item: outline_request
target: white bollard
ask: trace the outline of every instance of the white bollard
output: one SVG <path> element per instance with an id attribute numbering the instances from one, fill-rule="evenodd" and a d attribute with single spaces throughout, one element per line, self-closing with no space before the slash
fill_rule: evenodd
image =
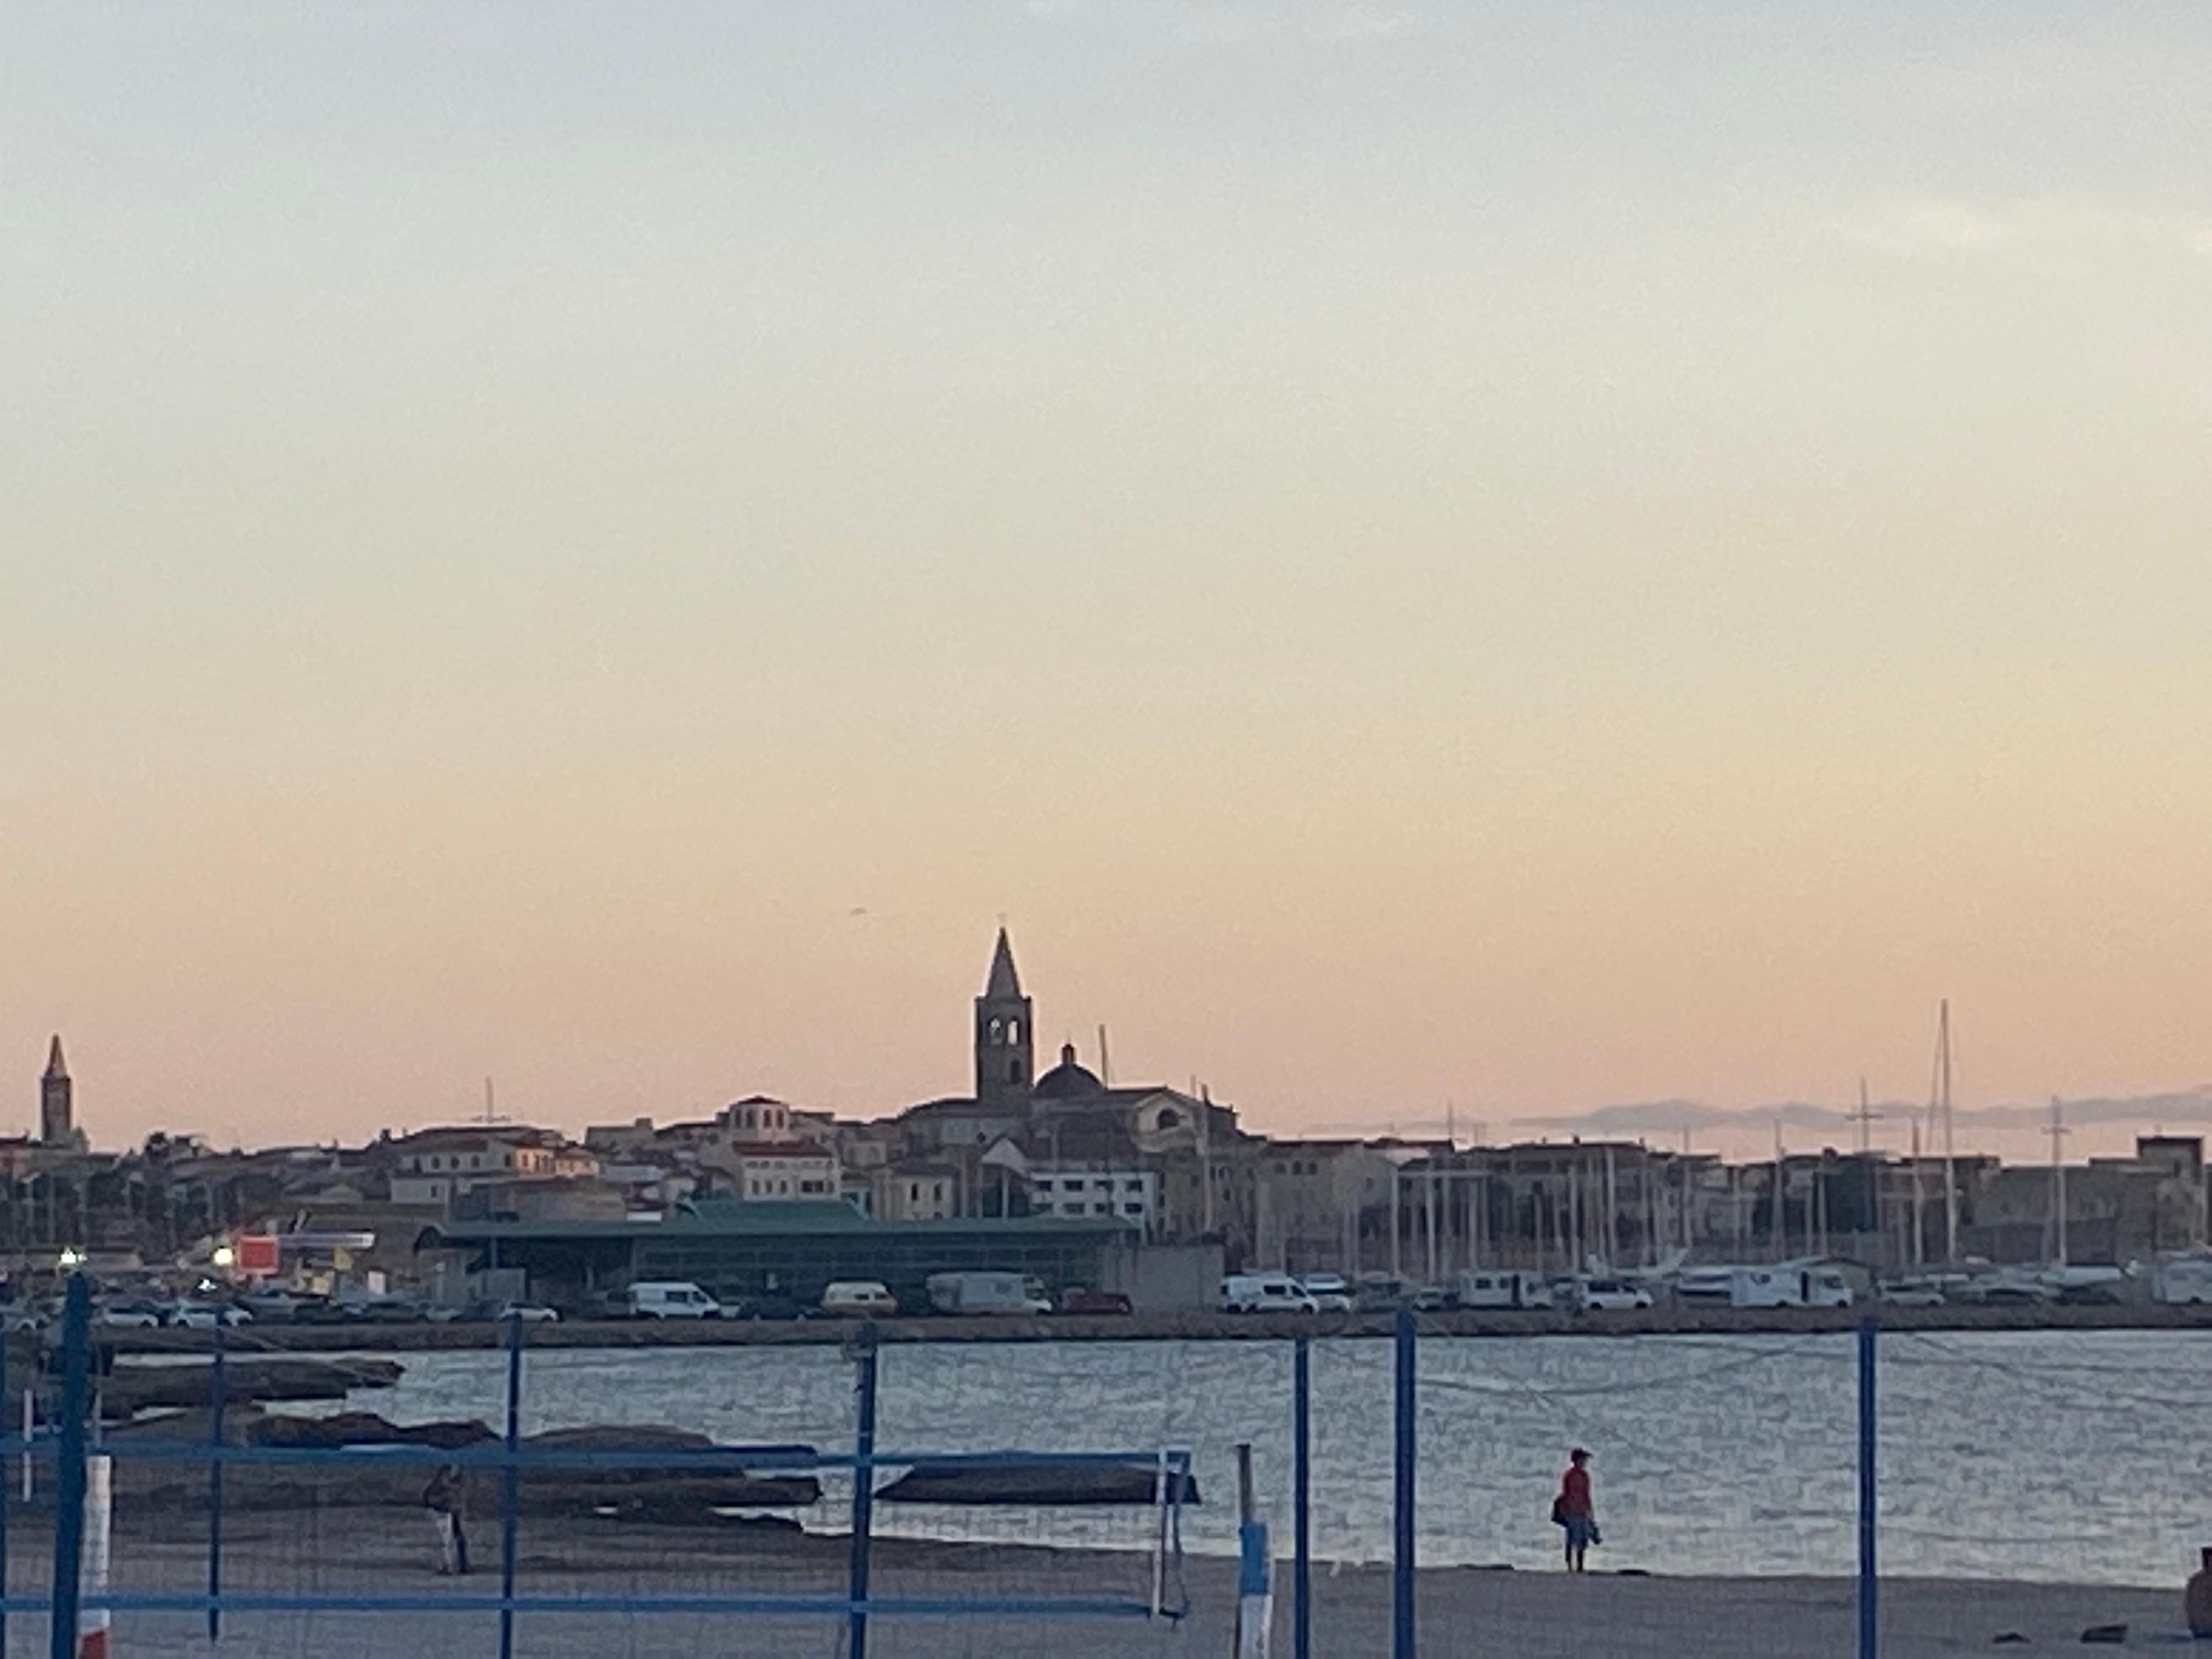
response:
<path id="1" fill-rule="evenodd" d="M 82 1597 L 103 1596 L 108 1592 L 111 1573 L 112 1456 L 94 1454 L 86 1458 L 85 1524 L 80 1568 L 80 1593 Z M 81 1607 L 78 1618 L 77 1659 L 109 1659 L 111 1612 L 106 1607 Z"/>

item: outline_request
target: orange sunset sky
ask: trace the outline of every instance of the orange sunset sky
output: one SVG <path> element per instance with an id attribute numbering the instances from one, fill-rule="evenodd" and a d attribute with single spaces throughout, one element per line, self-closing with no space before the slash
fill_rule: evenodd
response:
<path id="1" fill-rule="evenodd" d="M 2201 94 L 2212 15 L 2203 7 L 1844 9 L 1100 4 L 933 6 L 488 8 L 44 9 L 10 18 L 0 79 L 0 1066 L 27 1121 L 48 1033 L 63 1032 L 96 1142 L 193 1127 L 227 1142 L 356 1137 L 472 1112 L 489 1073 L 503 1110 L 552 1125 L 701 1112 L 748 1091 L 864 1114 L 965 1086 L 967 1014 L 1003 915 L 1050 1043 L 1110 1026 L 1117 1077 L 1206 1083 L 1257 1128 L 1547 1130 L 1529 1121 L 1657 1100 L 1755 1113 L 1701 1144 L 1765 1147 L 1771 1103 L 1924 1099 L 1938 997 L 1957 1009 L 1962 1105 L 2180 1095 L 2212 1082 L 2212 104 Z M 2075 1154 L 2212 1115 L 2203 1097 L 2089 1113 Z M 2032 1124 L 1966 1116 L 1961 1139 L 2036 1156 Z"/>

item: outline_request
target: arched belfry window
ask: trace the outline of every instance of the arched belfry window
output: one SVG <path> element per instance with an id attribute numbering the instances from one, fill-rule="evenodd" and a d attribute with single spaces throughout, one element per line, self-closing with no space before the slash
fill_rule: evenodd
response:
<path id="1" fill-rule="evenodd" d="M 994 1044 L 1002 1043 L 1005 1039 L 1005 1024 L 1003 1020 L 994 1017 L 989 1022 L 988 1027 L 988 1040 Z"/>
<path id="2" fill-rule="evenodd" d="M 1006 1030 L 1006 1040 L 1011 1043 L 1018 1043 L 1021 1041 L 1020 1030 L 1020 1023 L 1018 1018 L 1008 1021 Z"/>

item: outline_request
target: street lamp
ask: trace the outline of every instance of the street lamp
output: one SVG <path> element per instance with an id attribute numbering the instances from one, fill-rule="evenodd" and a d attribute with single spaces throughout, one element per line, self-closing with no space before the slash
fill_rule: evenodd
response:
<path id="1" fill-rule="evenodd" d="M 65 1272 L 73 1270 L 82 1265 L 85 1259 L 83 1253 L 74 1247 L 64 1247 L 59 1254 L 57 1263 L 61 1270 Z"/>

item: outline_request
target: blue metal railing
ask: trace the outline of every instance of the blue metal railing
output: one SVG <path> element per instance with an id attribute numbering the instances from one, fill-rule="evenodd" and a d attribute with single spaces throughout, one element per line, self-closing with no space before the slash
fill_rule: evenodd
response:
<path id="1" fill-rule="evenodd" d="M 74 1659 L 80 1615 L 91 1611 L 205 1613 L 210 1639 L 220 1639 L 223 1613 L 348 1613 L 498 1614 L 502 1659 L 511 1659 L 516 1614 L 707 1614 L 836 1618 L 847 1621 L 852 1659 L 864 1659 L 869 1620 L 883 1617 L 1181 1618 L 1185 1607 L 1135 1597 L 872 1595 L 869 1581 L 877 1472 L 951 1462 L 964 1468 L 1075 1468 L 1111 1467 L 1161 1472 L 1160 1500 L 1171 1517 L 1191 1488 L 1188 1450 L 1117 1452 L 910 1452 L 878 1450 L 874 1443 L 877 1351 L 865 1340 L 857 1349 L 861 1405 L 854 1447 L 848 1454 L 798 1444 L 600 1449 L 525 1445 L 520 1432 L 526 1326 L 514 1321 L 507 1328 L 504 1431 L 496 1441 L 460 1448 L 410 1443 L 328 1447 L 229 1444 L 223 1438 L 226 1347 L 219 1331 L 211 1358 L 210 1437 L 204 1441 L 109 1441 L 95 1449 L 117 1462 L 203 1464 L 209 1469 L 206 1589 L 199 1592 L 86 1590 L 82 1586 L 92 1352 L 88 1283 L 81 1274 L 71 1279 L 64 1307 L 60 1405 L 46 1428 L 0 1436 L 0 1460 L 26 1457 L 56 1468 L 53 1577 L 46 1594 L 0 1593 L 0 1644 L 9 1613 L 46 1615 L 54 1659 Z M 850 1471 L 853 1480 L 851 1565 L 847 1594 L 530 1594 L 518 1589 L 520 1482 L 525 1471 L 738 1471 L 769 1474 Z M 230 1465 L 311 1467 L 350 1471 L 432 1467 L 500 1472 L 501 1555 L 499 1593 L 271 1593 L 224 1589 L 224 1472 Z M 0 1592 L 5 1592 L 10 1498 L 0 1490 Z M 1180 1537 L 1179 1525 L 1163 1524 L 1161 1540 Z"/>

